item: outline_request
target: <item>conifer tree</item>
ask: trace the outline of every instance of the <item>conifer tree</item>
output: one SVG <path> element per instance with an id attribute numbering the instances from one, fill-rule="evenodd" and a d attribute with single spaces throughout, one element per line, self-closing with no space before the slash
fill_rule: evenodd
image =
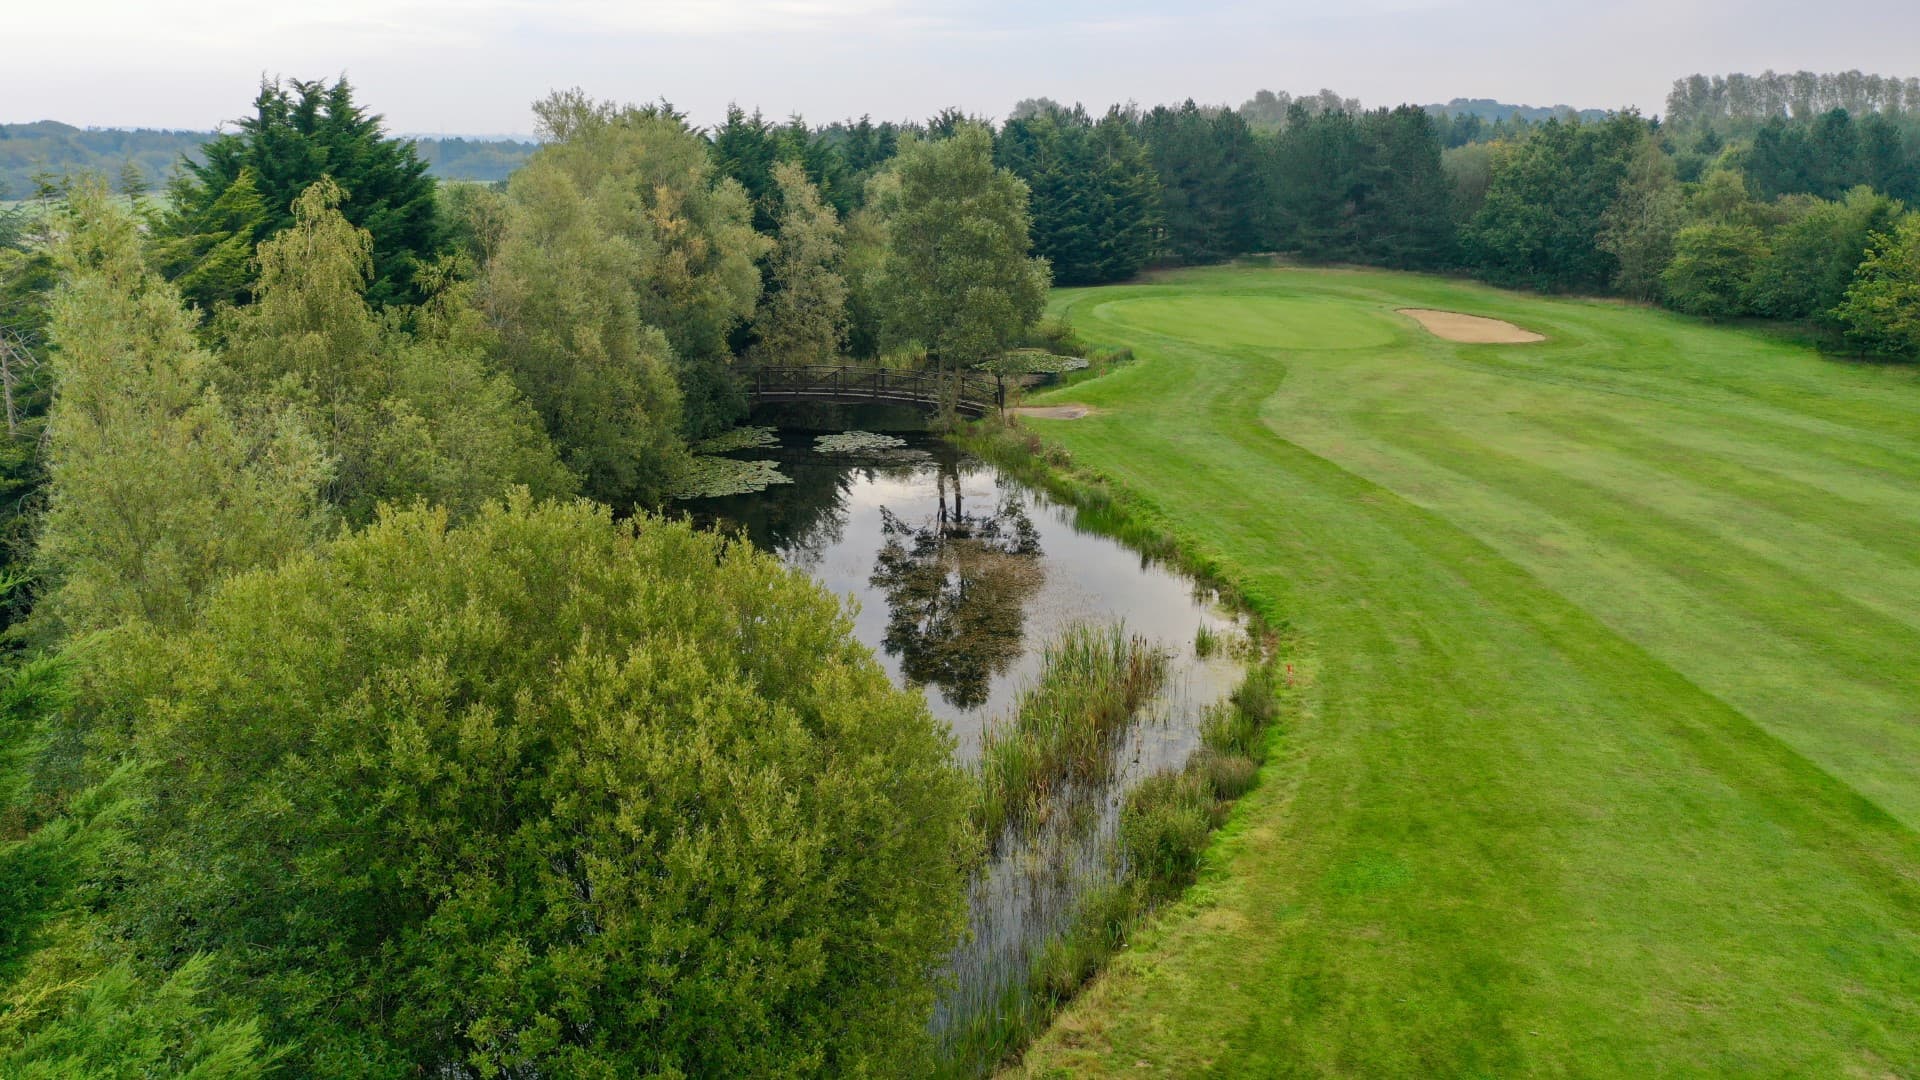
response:
<path id="1" fill-rule="evenodd" d="M 266 231 L 270 215 L 260 193 L 255 170 L 244 166 L 234 180 L 208 201 L 177 197 L 161 217 L 154 233 L 153 254 L 156 269 L 170 278 L 186 299 L 208 309 L 222 303 L 233 303 L 249 298 L 254 273 L 253 262 L 255 244 Z"/>
<path id="2" fill-rule="evenodd" d="M 1096 178 L 1096 186 L 1087 206 L 1088 227 L 1095 240 L 1096 251 L 1088 279 L 1092 283 L 1119 282 L 1133 277 L 1152 257 L 1159 225 L 1160 190 L 1143 145 L 1133 136 L 1124 117 L 1115 108 L 1090 130 L 1087 139 L 1087 161 Z"/>
<path id="3" fill-rule="evenodd" d="M 323 176 L 330 176 L 345 193 L 339 208 L 349 222 L 372 235 L 370 298 L 377 305 L 416 301 L 422 297 L 414 282 L 415 267 L 432 261 L 446 246 L 435 206 L 435 184 L 412 142 L 386 138 L 380 116 L 367 113 L 353 98 L 352 87 L 343 77 L 330 85 L 323 81 L 263 82 L 252 115 L 201 148 L 201 161 L 185 160 L 169 192 L 170 207 L 156 233 L 168 253 L 166 272 L 191 278 L 190 298 L 206 307 L 246 299 L 231 274 L 197 270 L 201 259 L 227 260 L 219 239 L 235 231 L 237 207 L 220 207 L 232 187 L 248 176 L 265 213 L 253 219 L 250 243 L 256 245 L 293 223 L 293 200 Z"/>

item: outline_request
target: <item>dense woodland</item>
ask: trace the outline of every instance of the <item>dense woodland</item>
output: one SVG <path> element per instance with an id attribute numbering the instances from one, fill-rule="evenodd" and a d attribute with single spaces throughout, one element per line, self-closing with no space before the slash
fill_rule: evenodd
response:
<path id="1" fill-rule="evenodd" d="M 761 554 L 648 514 L 677 488 L 693 444 L 742 418 L 741 372 L 756 363 L 863 361 L 961 371 L 1065 332 L 1039 319 L 1049 286 L 1124 281 L 1145 269 L 1262 254 L 1468 274 L 1535 290 L 1620 294 L 1701 315 L 1787 321 L 1854 353 L 1920 357 L 1920 106 L 1909 81 L 1683 80 L 1672 119 L 1497 116 L 1416 106 L 1369 110 L 1339 96 L 1089 110 L 1029 100 L 998 126 L 950 110 L 923 123 L 771 121 L 740 109 L 703 131 L 666 104 L 633 108 L 561 92 L 535 105 L 540 146 L 499 184 L 436 184 L 422 145 L 390 138 L 345 82 L 267 84 L 235 129 L 200 147 L 161 191 L 79 175 L 0 215 L 0 374 L 8 432 L 0 460 L 11 659 L 0 676 L 0 1073 L 255 1075 L 632 1075 L 907 1072 L 923 1064 L 934 979 L 962 918 L 965 876 L 979 846 L 962 777 L 917 697 L 891 689 L 830 598 Z"/>

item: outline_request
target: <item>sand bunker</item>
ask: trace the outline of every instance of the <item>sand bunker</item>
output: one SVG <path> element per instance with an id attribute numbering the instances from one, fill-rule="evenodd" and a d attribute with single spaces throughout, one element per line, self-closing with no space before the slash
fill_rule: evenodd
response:
<path id="1" fill-rule="evenodd" d="M 1091 414 L 1094 410 L 1084 405 L 1070 404 L 1054 406 L 1034 406 L 1020 407 L 1010 410 L 1016 416 L 1046 419 L 1075 420 Z"/>
<path id="2" fill-rule="evenodd" d="M 1512 344 L 1545 341 L 1544 336 L 1521 328 L 1502 320 L 1440 310 L 1404 308 L 1398 312 L 1416 320 L 1429 332 L 1442 339 L 1463 343 L 1488 344 Z"/>

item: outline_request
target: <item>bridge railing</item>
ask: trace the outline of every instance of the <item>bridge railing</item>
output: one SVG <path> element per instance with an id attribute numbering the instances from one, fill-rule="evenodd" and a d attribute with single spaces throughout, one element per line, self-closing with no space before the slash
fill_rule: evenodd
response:
<path id="1" fill-rule="evenodd" d="M 754 371 L 753 390 L 756 396 L 771 397 L 791 396 L 831 398 L 841 400 L 903 400 L 938 405 L 957 392 L 957 404 L 982 411 L 992 410 L 1003 402 L 1000 386 L 996 379 L 974 375 L 955 375 L 921 370 L 819 365 L 762 367 Z"/>

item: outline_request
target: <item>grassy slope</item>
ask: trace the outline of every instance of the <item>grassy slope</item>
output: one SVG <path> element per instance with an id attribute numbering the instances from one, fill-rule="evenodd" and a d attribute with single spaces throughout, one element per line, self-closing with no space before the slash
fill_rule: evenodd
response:
<path id="1" fill-rule="evenodd" d="M 1265 613 L 1304 630 L 1319 660 L 1262 784 L 1221 836 L 1205 880 L 1072 1008 L 1027 1058 L 1032 1071 L 1271 1075 L 1915 1075 L 1920 1068 L 1920 425 L 1920 380 L 1910 371 L 1844 366 L 1762 337 L 1610 304 L 1546 301 L 1411 275 L 1243 269 L 1188 272 L 1148 285 L 1058 293 L 1085 337 L 1133 346 L 1144 362 L 1052 396 L 1105 409 L 1084 420 L 1028 422 L 1140 496 L 1195 548 L 1217 558 Z M 1504 317 L 1550 336 L 1538 346 L 1460 346 L 1432 339 L 1392 308 L 1430 306 Z"/>

